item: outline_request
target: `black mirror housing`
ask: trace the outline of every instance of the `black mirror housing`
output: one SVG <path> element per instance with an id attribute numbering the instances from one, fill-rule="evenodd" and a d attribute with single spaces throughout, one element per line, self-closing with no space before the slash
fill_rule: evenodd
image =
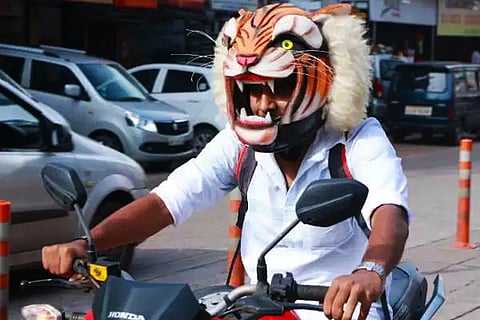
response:
<path id="1" fill-rule="evenodd" d="M 75 171 L 69 167 L 59 163 L 49 163 L 41 171 L 41 180 L 45 188 L 49 194 L 64 210 L 69 211 L 74 209 L 74 205 L 77 204 L 82 208 L 84 206 L 87 199 L 87 193 L 80 179 Z"/>
<path id="2" fill-rule="evenodd" d="M 351 217 L 355 217 L 361 214 L 361 210 L 368 194 L 368 188 L 358 180 L 342 178 L 343 179 L 328 179 L 315 181 L 309 185 L 297 201 L 296 208 L 297 217 L 304 223 L 309 225 L 323 227 L 328 227 L 338 223 Z"/>

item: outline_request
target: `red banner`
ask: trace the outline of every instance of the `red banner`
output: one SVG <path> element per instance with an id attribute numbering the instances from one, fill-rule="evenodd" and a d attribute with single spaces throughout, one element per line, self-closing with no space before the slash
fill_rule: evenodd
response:
<path id="1" fill-rule="evenodd" d="M 191 8 L 204 8 L 205 6 L 205 0 L 159 0 L 160 4 L 163 5 L 174 6 L 178 7 Z"/>
<path id="2" fill-rule="evenodd" d="M 157 9 L 158 7 L 158 0 L 114 0 L 114 5 L 117 7 L 131 7 L 146 8 L 150 8 Z"/>

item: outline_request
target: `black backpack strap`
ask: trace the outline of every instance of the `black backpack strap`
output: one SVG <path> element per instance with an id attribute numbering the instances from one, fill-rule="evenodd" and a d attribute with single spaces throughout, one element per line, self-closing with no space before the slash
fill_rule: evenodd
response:
<path id="1" fill-rule="evenodd" d="M 346 156 L 346 148 L 344 143 L 338 143 L 329 150 L 329 154 L 328 165 L 331 178 L 345 178 L 354 179 L 348 167 Z M 371 231 L 368 226 L 362 215 L 356 217 L 357 222 L 368 239 L 370 237 Z"/>
<path id="2" fill-rule="evenodd" d="M 333 147 L 329 150 L 329 154 L 328 165 L 331 178 L 345 178 L 354 179 L 348 167 L 346 156 L 346 148 L 344 143 L 338 143 Z M 391 319 L 388 307 L 386 293 L 385 290 L 381 296 L 380 301 L 382 306 L 382 310 L 384 314 L 385 320 L 389 320 Z M 370 236 L 371 232 L 362 214 L 356 217 L 357 222 L 364 233 L 368 239 Z"/>
<path id="3" fill-rule="evenodd" d="M 338 143 L 329 150 L 329 154 L 328 165 L 331 178 L 349 178 L 349 179 L 353 178 L 347 164 L 346 157 L 346 151 L 345 144 L 341 143 Z"/>

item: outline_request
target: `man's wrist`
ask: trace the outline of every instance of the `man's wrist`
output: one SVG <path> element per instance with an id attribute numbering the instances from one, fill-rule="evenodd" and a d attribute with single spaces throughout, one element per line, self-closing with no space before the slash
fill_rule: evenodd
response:
<path id="1" fill-rule="evenodd" d="M 386 273 L 385 268 L 381 265 L 377 263 L 369 261 L 364 261 L 353 270 L 352 273 L 354 273 L 357 271 L 361 270 L 370 271 L 375 273 L 380 277 L 382 284 L 384 284 L 386 279 Z"/>
<path id="2" fill-rule="evenodd" d="M 89 240 L 87 236 L 82 236 L 80 237 L 75 238 L 71 241 L 74 242 L 80 242 L 78 243 L 82 242 L 84 246 L 84 248 L 87 248 L 88 246 Z"/>

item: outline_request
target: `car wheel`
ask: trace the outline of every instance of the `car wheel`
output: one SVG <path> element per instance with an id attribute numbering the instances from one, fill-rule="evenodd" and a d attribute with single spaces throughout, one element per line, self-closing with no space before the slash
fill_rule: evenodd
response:
<path id="1" fill-rule="evenodd" d="M 101 134 L 96 134 L 91 137 L 94 140 L 117 151 L 123 152 L 123 148 L 121 143 L 120 141 L 115 135 L 107 133 L 99 133 Z"/>
<path id="2" fill-rule="evenodd" d="M 199 154 L 202 149 L 204 148 L 207 143 L 213 139 L 217 133 L 215 129 L 207 127 L 199 127 L 194 129 L 194 135 L 193 144 L 194 154 L 195 156 Z"/>
<path id="3" fill-rule="evenodd" d="M 453 129 L 449 130 L 451 131 L 447 134 L 447 141 L 450 145 L 454 146 L 458 146 L 460 144 L 460 140 L 463 138 L 464 134 L 463 126 L 461 121 L 458 121 Z"/>
<path id="4" fill-rule="evenodd" d="M 427 133 L 422 133 L 422 138 L 425 143 L 432 143 L 433 141 L 433 133 L 429 132 Z"/>
<path id="5" fill-rule="evenodd" d="M 99 256 L 101 256 L 113 261 L 119 261 L 122 270 L 128 271 L 129 268 L 133 259 L 135 248 L 135 243 L 126 245 L 99 252 Z M 92 228 L 98 224 L 113 213 L 127 204 L 128 203 L 117 201 L 108 201 L 103 203 L 99 206 L 91 223 L 89 227 Z"/>
<path id="6" fill-rule="evenodd" d="M 393 131 L 389 133 L 391 140 L 396 143 L 400 143 L 404 141 L 405 134 L 402 132 L 393 132 Z"/>

